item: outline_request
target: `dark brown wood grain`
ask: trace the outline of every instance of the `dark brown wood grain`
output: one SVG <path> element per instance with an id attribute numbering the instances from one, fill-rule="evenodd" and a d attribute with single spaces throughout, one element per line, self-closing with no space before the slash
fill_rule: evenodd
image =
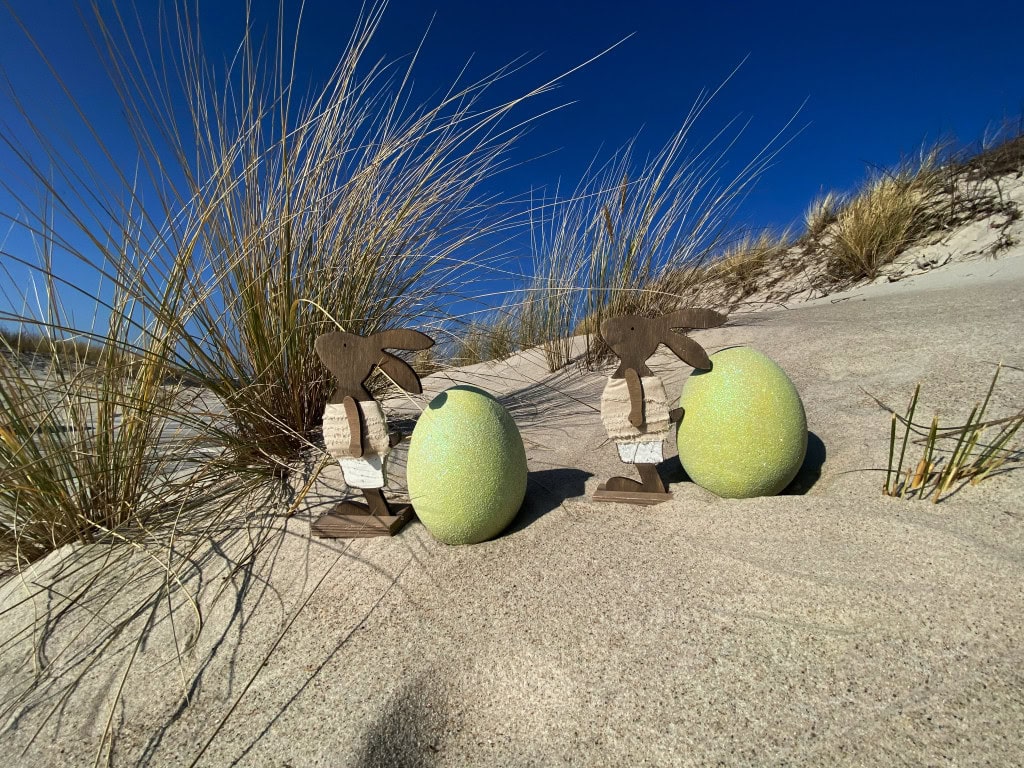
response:
<path id="1" fill-rule="evenodd" d="M 390 349 L 417 351 L 431 347 L 435 343 L 429 336 L 411 329 L 393 329 L 364 337 L 357 334 L 335 331 L 318 336 L 314 344 L 315 351 L 336 381 L 336 388 L 330 403 L 341 403 L 347 395 L 360 402 L 373 400 L 372 395 L 364 388 L 375 367 L 384 371 L 398 386 L 414 395 L 423 392 L 419 378 L 413 369 L 404 361 L 385 350 Z"/>
<path id="2" fill-rule="evenodd" d="M 363 455 L 362 433 L 363 429 L 361 414 L 357 402 L 350 396 L 346 395 L 343 400 L 345 410 L 350 432 L 350 446 L 349 451 L 352 456 L 360 459 Z"/>
<path id="3" fill-rule="evenodd" d="M 641 380 L 636 370 L 632 368 L 628 368 L 625 372 L 625 377 L 630 398 L 630 403 L 631 407 L 630 411 L 629 420 L 631 424 L 639 429 L 645 423 L 644 402 L 644 394 Z"/>
<path id="4" fill-rule="evenodd" d="M 641 377 L 653 375 L 645 363 L 663 343 L 683 361 L 696 368 L 708 368 L 710 363 L 702 346 L 675 330 L 717 327 L 726 322 L 727 316 L 709 309 L 684 309 L 656 318 L 651 318 L 635 315 L 624 315 L 606 319 L 601 326 L 601 336 L 621 362 L 613 377 L 624 378 L 626 370 L 633 369 Z"/>
<path id="5" fill-rule="evenodd" d="M 333 509 L 316 520 L 311 526 L 311 530 L 314 535 L 321 538 L 361 538 L 383 536 L 392 536 L 399 532 L 414 516 L 412 505 L 408 503 L 396 504 L 392 509 L 392 514 L 384 515 L 373 515 L 362 505 L 355 502 L 346 501 L 340 503 Z"/>

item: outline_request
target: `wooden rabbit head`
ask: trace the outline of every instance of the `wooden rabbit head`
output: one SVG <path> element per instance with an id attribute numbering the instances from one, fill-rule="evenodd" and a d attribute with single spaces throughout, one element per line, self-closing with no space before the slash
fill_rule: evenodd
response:
<path id="1" fill-rule="evenodd" d="M 394 329 L 380 332 L 366 337 L 351 333 L 336 331 L 320 335 L 314 343 L 316 353 L 335 378 L 337 386 L 330 402 L 341 403 L 347 395 L 358 401 L 370 401 L 374 399 L 364 386 L 376 366 L 386 373 L 399 387 L 413 394 L 421 394 L 422 388 L 418 375 L 406 362 L 384 350 L 389 349 L 416 351 L 430 348 L 434 343 L 433 339 L 420 332 L 410 329 Z"/>
<path id="2" fill-rule="evenodd" d="M 634 369 L 640 377 L 652 375 L 645 363 L 662 343 L 683 361 L 695 368 L 707 369 L 712 366 L 704 349 L 696 342 L 673 329 L 701 329 L 719 326 L 726 322 L 727 316 L 709 309 L 680 309 L 657 318 L 650 318 L 634 315 L 624 315 L 606 319 L 601 326 L 601 335 L 621 362 L 612 378 L 623 378 L 627 369 Z"/>

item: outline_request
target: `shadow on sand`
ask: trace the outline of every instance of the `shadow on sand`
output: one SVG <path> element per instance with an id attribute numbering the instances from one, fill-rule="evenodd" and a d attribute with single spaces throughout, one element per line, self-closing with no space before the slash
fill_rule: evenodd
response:
<path id="1" fill-rule="evenodd" d="M 593 474 L 574 468 L 555 468 L 528 473 L 526 496 L 517 516 L 498 538 L 512 534 L 524 529 L 544 515 L 560 506 L 565 500 L 583 496 L 585 492 L 585 483 Z"/>
<path id="2" fill-rule="evenodd" d="M 433 695 L 429 679 L 424 676 L 413 679 L 391 698 L 384 712 L 375 721 L 366 735 L 355 765 L 359 768 L 390 768 L 394 766 L 429 766 L 438 764 L 443 756 L 439 754 L 448 725 L 448 708 L 445 701 Z"/>
<path id="3" fill-rule="evenodd" d="M 803 464 L 792 482 L 782 491 L 781 495 L 803 495 L 810 491 L 820 478 L 827 456 L 827 452 L 824 442 L 814 433 L 809 431 L 807 450 Z"/>

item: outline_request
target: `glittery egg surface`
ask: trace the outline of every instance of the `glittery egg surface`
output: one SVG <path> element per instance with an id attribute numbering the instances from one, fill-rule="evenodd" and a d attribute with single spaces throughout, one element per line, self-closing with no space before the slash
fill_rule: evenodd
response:
<path id="1" fill-rule="evenodd" d="M 677 435 L 677 444 L 681 463 L 692 480 L 716 495 L 727 498 L 745 498 L 774 495 L 782 491 L 793 479 L 801 467 L 806 453 L 808 434 L 804 408 L 796 388 L 783 369 L 763 353 L 748 347 L 732 347 L 709 356 L 713 367 L 708 371 L 694 370 L 684 385 L 679 405 L 685 410 Z"/>
<path id="2" fill-rule="evenodd" d="M 461 385 L 445 390 L 433 399 L 418 420 L 410 440 L 407 468 L 408 486 L 412 503 L 418 517 L 435 539 L 448 544 L 473 544 L 495 537 L 514 519 L 524 500 L 527 481 L 527 462 L 523 441 L 513 418 L 493 396 L 475 387 Z"/>

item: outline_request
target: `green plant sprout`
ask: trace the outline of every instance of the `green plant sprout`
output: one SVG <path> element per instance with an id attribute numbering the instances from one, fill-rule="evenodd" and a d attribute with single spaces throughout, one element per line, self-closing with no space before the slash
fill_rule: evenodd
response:
<path id="1" fill-rule="evenodd" d="M 1013 416 L 986 422 L 984 418 L 1002 368 L 1001 362 L 996 370 L 983 401 L 974 405 L 964 426 L 940 428 L 938 416 L 934 416 L 924 439 L 921 456 L 917 463 L 904 466 L 911 432 L 924 435 L 924 427 L 913 421 L 919 398 L 921 386 L 917 385 L 905 415 L 901 417 L 894 412 L 891 422 L 888 466 L 883 491 L 886 495 L 902 498 L 931 499 L 934 504 L 954 493 L 968 483 L 976 485 L 1000 469 L 1007 471 L 1024 462 L 1024 449 L 1011 444 L 1024 422 L 1024 408 Z M 957 440 L 949 456 L 939 456 L 939 440 Z M 903 435 L 895 468 L 898 422 L 903 425 Z M 981 439 L 987 430 L 998 426 L 999 430 L 992 440 Z"/>

